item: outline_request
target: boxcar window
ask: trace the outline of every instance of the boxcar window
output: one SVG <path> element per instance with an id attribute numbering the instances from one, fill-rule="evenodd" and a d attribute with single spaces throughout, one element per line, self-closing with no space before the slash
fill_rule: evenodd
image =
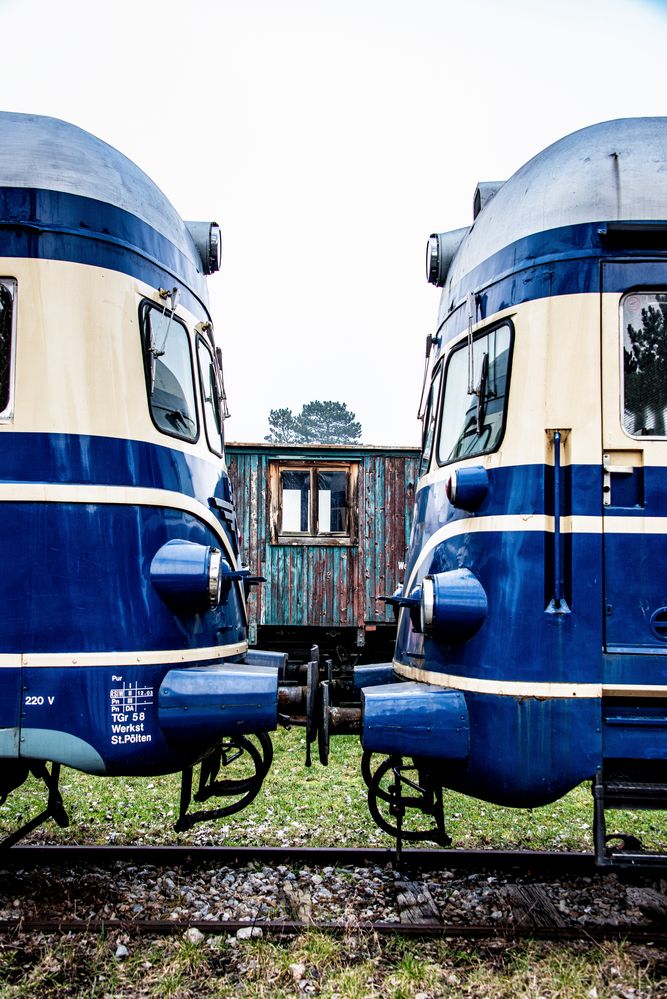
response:
<path id="1" fill-rule="evenodd" d="M 667 437 L 667 293 L 651 292 L 633 292 L 622 299 L 621 306 L 623 337 L 623 426 L 627 433 L 636 437 Z"/>
<path id="2" fill-rule="evenodd" d="M 0 418 L 7 418 L 11 416 L 12 402 L 13 362 L 14 344 L 14 310 L 15 282 L 6 279 L 0 282 Z"/>
<path id="3" fill-rule="evenodd" d="M 324 544 L 329 543 L 353 544 L 356 525 L 354 508 L 358 468 L 356 462 L 335 467 L 317 463 L 288 467 L 275 464 L 271 476 L 272 542 L 278 543 Z"/>
<path id="4" fill-rule="evenodd" d="M 310 471 L 282 470 L 281 475 L 282 507 L 282 533 L 309 533 L 311 528 L 310 507 Z"/>
<path id="5" fill-rule="evenodd" d="M 318 527 L 319 533 L 346 533 L 348 524 L 347 477 L 346 471 L 327 471 L 317 471 L 318 489 Z"/>
<path id="6" fill-rule="evenodd" d="M 197 440 L 198 432 L 193 372 L 188 333 L 183 323 L 170 312 L 145 302 L 142 317 L 142 323 L 150 407 L 153 419 L 158 429 L 172 436 L 191 441 Z"/>
<path id="7" fill-rule="evenodd" d="M 210 449 L 221 456 L 223 447 L 220 397 L 215 363 L 211 352 L 208 346 L 202 338 L 198 336 L 197 343 L 197 349 L 199 373 L 203 404 L 204 420 L 207 439 Z"/>
<path id="8" fill-rule="evenodd" d="M 438 451 L 438 459 L 440 464 L 493 451 L 499 446 L 503 432 L 507 389 L 508 385 L 511 332 L 509 324 L 504 324 L 476 337 L 470 346 L 466 340 L 451 353 L 447 364 Z"/>

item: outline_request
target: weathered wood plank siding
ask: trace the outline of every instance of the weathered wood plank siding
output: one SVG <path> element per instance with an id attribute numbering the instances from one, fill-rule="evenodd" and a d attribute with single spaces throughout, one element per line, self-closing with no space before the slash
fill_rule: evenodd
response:
<path id="1" fill-rule="evenodd" d="M 282 446 L 254 444 L 232 444 L 227 446 L 227 462 L 234 490 L 244 557 L 253 572 L 266 577 L 267 584 L 253 588 L 248 602 L 251 625 L 357 627 L 393 621 L 393 612 L 377 599 L 377 595 L 393 593 L 402 577 L 398 564 L 405 560 L 412 516 L 419 455 L 416 449 L 386 449 L 355 447 Z M 358 463 L 357 497 L 358 526 L 355 542 L 307 543 L 271 543 L 271 468 L 273 463 L 273 505 L 277 486 L 276 462 L 298 461 L 308 465 L 335 461 Z"/>

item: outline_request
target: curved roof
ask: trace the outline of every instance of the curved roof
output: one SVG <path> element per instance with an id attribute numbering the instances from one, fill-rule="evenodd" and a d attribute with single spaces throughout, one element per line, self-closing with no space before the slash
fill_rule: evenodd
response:
<path id="1" fill-rule="evenodd" d="M 55 118 L 10 112 L 0 112 L 0 187 L 33 188 L 68 193 L 94 199 L 124 210 L 147 223 L 183 251 L 200 267 L 200 259 L 189 232 L 171 203 L 154 182 L 129 159 L 114 148 L 81 128 Z"/>
<path id="2" fill-rule="evenodd" d="M 452 262 L 443 295 L 443 305 L 451 300 L 451 292 L 471 270 L 501 249 L 527 236 L 565 226 L 596 222 L 641 220 L 646 221 L 667 220 L 667 116 L 611 120 L 581 129 L 552 144 L 524 165 L 503 185 L 478 216 Z"/>

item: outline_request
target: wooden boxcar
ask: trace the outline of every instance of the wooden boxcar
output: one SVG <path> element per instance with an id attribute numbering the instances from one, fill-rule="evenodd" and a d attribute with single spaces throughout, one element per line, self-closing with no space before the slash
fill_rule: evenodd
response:
<path id="1" fill-rule="evenodd" d="M 392 594 L 400 583 L 410 534 L 419 457 L 419 449 L 359 446 L 247 444 L 226 445 L 229 475 L 235 491 L 244 556 L 253 573 L 266 577 L 267 583 L 252 589 L 248 602 L 250 642 L 287 651 L 296 659 L 304 656 L 313 641 L 336 662 L 391 660 L 395 635 L 394 611 L 377 597 Z"/>

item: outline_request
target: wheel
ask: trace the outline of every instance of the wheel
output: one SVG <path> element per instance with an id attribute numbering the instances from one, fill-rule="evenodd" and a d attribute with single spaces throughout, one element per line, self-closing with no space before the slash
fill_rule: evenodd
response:
<path id="1" fill-rule="evenodd" d="M 445 831 L 443 810 L 442 789 L 431 782 L 427 771 L 423 771 L 413 762 L 405 762 L 398 756 L 385 757 L 374 770 L 371 761 L 372 754 L 364 753 L 362 760 L 362 773 L 368 788 L 368 803 L 371 814 L 378 827 L 398 840 L 420 841 L 429 840 L 443 846 L 450 846 L 451 840 Z M 420 827 L 424 816 L 432 818 L 434 824 L 427 828 L 406 828 L 405 821 L 408 816 Z"/>
<path id="2" fill-rule="evenodd" d="M 200 765 L 199 787 L 193 797 L 196 802 L 204 802 L 213 797 L 226 798 L 237 798 L 237 800 L 210 812 L 197 812 L 180 817 L 190 825 L 207 818 L 216 818 L 236 813 L 251 803 L 259 792 L 273 760 L 273 749 L 270 737 L 265 733 L 257 733 L 252 735 L 231 737 L 222 741 L 220 746 L 205 758 Z M 231 774 L 223 779 L 217 779 L 221 769 Z"/>

